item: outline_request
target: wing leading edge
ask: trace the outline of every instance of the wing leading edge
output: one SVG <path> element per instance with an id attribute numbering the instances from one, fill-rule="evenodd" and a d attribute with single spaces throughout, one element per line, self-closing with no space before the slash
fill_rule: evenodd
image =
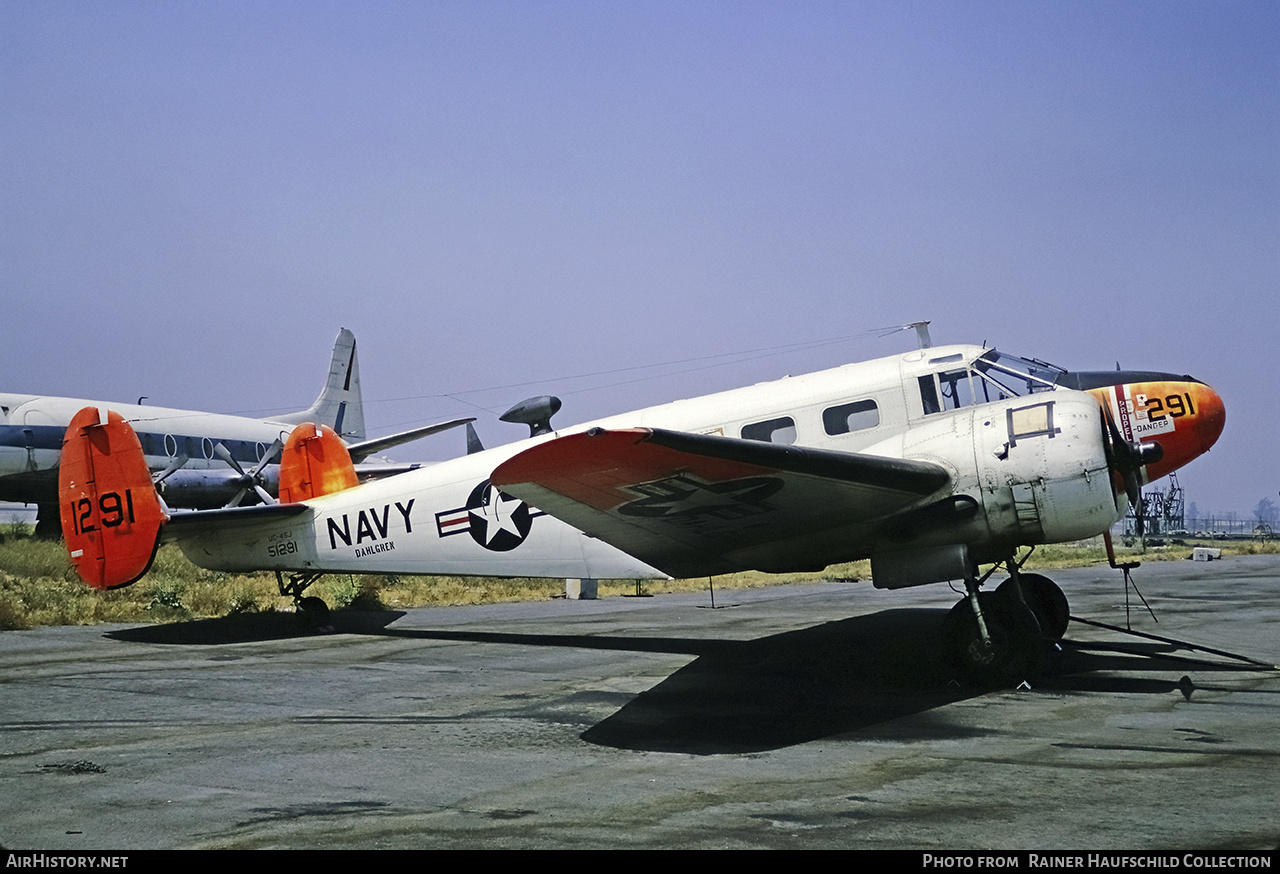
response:
<path id="1" fill-rule="evenodd" d="M 672 575 L 690 577 L 751 569 L 774 570 L 818 569 L 865 553 L 874 522 L 917 504 L 951 485 L 949 472 L 932 463 L 655 429 L 593 430 L 550 440 L 512 457 L 493 471 L 490 482 L 508 493 Z"/>

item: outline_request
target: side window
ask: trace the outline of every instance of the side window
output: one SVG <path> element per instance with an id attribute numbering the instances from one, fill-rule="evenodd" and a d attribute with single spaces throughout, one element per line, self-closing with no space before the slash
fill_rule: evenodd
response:
<path id="1" fill-rule="evenodd" d="M 923 411 L 926 415 L 947 410 L 954 410 L 984 402 L 986 399 L 980 394 L 976 396 L 969 370 L 958 370 L 939 373 L 936 378 L 932 375 L 918 377 L 921 395 Z"/>
<path id="2" fill-rule="evenodd" d="M 946 409 L 958 409 L 976 404 L 968 370 L 959 370 L 938 374 L 943 398 L 943 404 Z"/>
<path id="3" fill-rule="evenodd" d="M 941 408 L 933 375 L 927 375 L 918 378 L 924 414 L 931 414 L 940 412 Z"/>
<path id="4" fill-rule="evenodd" d="M 794 420 L 790 417 L 783 417 L 747 425 L 741 429 L 741 437 L 745 439 L 782 444 L 793 444 L 796 440 L 796 430 Z"/>
<path id="5" fill-rule="evenodd" d="M 823 411 L 824 431 L 831 436 L 877 427 L 880 420 L 877 406 L 874 400 L 863 400 L 829 408 Z"/>

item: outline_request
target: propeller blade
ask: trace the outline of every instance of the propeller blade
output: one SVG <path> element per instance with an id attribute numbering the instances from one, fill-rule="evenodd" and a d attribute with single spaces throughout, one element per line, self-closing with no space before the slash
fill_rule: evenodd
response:
<path id="1" fill-rule="evenodd" d="M 224 508 L 238 507 L 251 488 L 263 504 L 273 504 L 277 501 L 262 486 L 263 481 L 262 472 L 275 458 L 283 447 L 283 442 L 278 437 L 259 462 L 247 474 L 222 443 L 214 444 L 214 454 L 230 466 L 239 474 L 238 481 L 242 486 L 240 490 Z"/>
<path id="2" fill-rule="evenodd" d="M 186 464 L 189 459 L 186 454 L 180 454 L 172 459 L 166 468 L 160 473 L 153 477 L 153 484 L 158 486 L 166 479 Z"/>
<path id="3" fill-rule="evenodd" d="M 220 441 L 213 446 L 214 454 L 221 460 L 243 477 L 247 475 L 241 465 L 235 460 L 223 444 Z"/>
<path id="4" fill-rule="evenodd" d="M 284 445 L 282 439 L 277 437 L 258 463 L 249 473 L 256 479 L 268 465 L 275 463 Z"/>
<path id="5" fill-rule="evenodd" d="M 1142 483 L 1138 472 L 1146 465 L 1159 462 L 1163 457 L 1163 450 L 1160 444 L 1126 440 L 1117 425 L 1108 404 L 1102 403 L 1104 418 L 1104 449 L 1109 468 L 1119 477 L 1123 484 L 1124 491 L 1135 518 L 1135 532 L 1141 537 L 1145 530 L 1144 507 L 1141 492 Z M 1117 491 L 1117 508 L 1119 496 Z"/>

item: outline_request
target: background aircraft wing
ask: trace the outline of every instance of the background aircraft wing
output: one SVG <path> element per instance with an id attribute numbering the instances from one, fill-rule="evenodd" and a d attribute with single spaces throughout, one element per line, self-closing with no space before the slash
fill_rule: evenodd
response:
<path id="1" fill-rule="evenodd" d="M 369 456 L 387 449 L 475 421 L 475 417 L 466 417 L 452 420 L 418 428 L 384 437 L 353 443 L 347 443 L 347 448 L 353 462 L 360 463 Z"/>
<path id="2" fill-rule="evenodd" d="M 654 429 L 594 430 L 553 439 L 512 457 L 493 471 L 490 482 L 506 492 L 676 577 L 688 577 L 750 569 L 819 568 L 854 557 L 868 543 L 876 522 L 919 503 L 951 485 L 947 470 L 932 463 Z"/>

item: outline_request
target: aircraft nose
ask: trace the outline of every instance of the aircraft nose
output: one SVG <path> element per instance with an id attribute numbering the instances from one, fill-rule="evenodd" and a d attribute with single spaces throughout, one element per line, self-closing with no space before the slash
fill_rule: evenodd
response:
<path id="1" fill-rule="evenodd" d="M 1185 379 L 1125 385 L 1126 394 L 1131 403 L 1130 424 L 1135 441 L 1159 444 L 1163 455 L 1145 467 L 1145 480 L 1150 482 L 1177 470 L 1206 452 L 1216 443 L 1225 425 L 1225 406 L 1220 396 L 1207 384 Z"/>
<path id="2" fill-rule="evenodd" d="M 1143 480 L 1149 482 L 1171 473 L 1208 451 L 1218 440 L 1225 425 L 1225 406 L 1220 396 L 1210 387 L 1189 377 L 1158 378 L 1164 374 L 1141 374 L 1147 378 L 1140 381 L 1119 383 L 1091 391 L 1106 405 L 1124 440 L 1136 443 L 1159 445 L 1159 452 L 1152 453 L 1153 459 L 1145 465 Z"/>
<path id="3" fill-rule="evenodd" d="M 1226 415 L 1224 403 L 1216 391 L 1204 384 L 1198 384 L 1193 396 L 1198 396 L 1198 408 L 1196 427 L 1201 446 L 1200 453 L 1207 452 L 1216 442 L 1224 430 Z"/>

